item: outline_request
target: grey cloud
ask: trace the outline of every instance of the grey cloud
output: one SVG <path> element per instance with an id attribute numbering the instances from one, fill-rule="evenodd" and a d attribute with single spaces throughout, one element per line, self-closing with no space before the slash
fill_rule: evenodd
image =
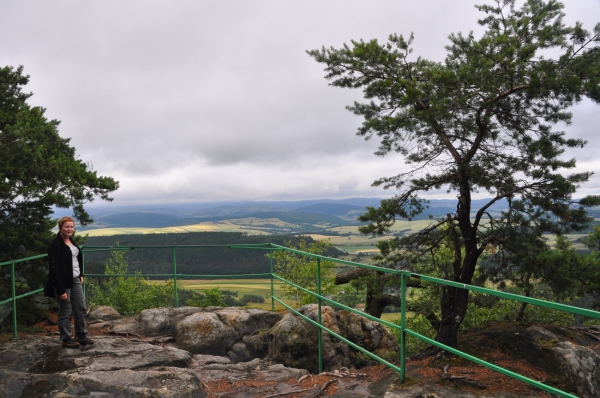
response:
<path id="1" fill-rule="evenodd" d="M 442 61 L 449 32 L 479 30 L 476 20 L 480 16 L 471 2 L 430 1 L 420 2 L 338 0 L 287 2 L 273 0 L 241 1 L 107 1 L 83 2 L 38 0 L 23 2 L 3 2 L 0 18 L 1 65 L 23 65 L 32 78 L 29 90 L 34 92 L 31 102 L 48 108 L 47 116 L 61 120 L 61 135 L 70 137 L 82 159 L 92 162 L 98 171 L 120 179 L 122 188 L 115 196 L 121 200 L 175 200 L 245 198 L 257 199 L 331 196 L 374 196 L 382 193 L 369 186 L 375 178 L 399 173 L 404 164 L 394 157 L 378 158 L 373 155 L 378 142 L 365 142 L 354 135 L 361 121 L 343 108 L 362 97 L 360 92 L 328 87 L 321 67 L 304 52 L 323 46 L 338 47 L 353 40 L 376 38 L 383 42 L 390 33 L 415 34 L 414 55 Z M 580 18 L 590 30 L 600 12 L 600 4 L 593 0 L 570 0 L 565 2 L 568 23 Z M 595 110 L 584 105 L 575 111 L 575 124 L 567 130 L 595 142 Z M 593 150 L 585 149 L 575 156 L 591 165 Z"/>

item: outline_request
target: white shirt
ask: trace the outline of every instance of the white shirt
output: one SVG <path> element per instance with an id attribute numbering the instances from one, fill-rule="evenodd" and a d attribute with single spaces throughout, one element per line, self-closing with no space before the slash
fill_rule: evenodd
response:
<path id="1" fill-rule="evenodd" d="M 76 278 L 80 276 L 80 272 L 79 265 L 77 257 L 79 253 L 79 249 L 74 245 L 72 244 L 68 244 L 69 247 L 72 253 L 73 278 Z"/>

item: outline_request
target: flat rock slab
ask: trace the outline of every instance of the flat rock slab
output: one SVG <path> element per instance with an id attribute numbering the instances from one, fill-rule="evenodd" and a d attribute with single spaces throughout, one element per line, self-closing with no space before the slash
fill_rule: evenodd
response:
<path id="1" fill-rule="evenodd" d="M 8 398 L 34 398 L 47 396 L 80 397 L 205 397 L 205 393 L 201 390 L 199 378 L 188 366 L 192 359 L 188 352 L 172 347 L 163 347 L 119 337 L 107 336 L 94 336 L 95 345 L 79 348 L 61 348 L 57 337 L 35 336 L 25 336 L 18 340 L 12 340 L 0 344 L 0 396 Z"/>

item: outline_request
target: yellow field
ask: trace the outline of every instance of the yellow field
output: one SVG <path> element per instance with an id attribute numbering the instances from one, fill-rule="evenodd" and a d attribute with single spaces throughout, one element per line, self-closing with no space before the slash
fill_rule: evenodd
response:
<path id="1" fill-rule="evenodd" d="M 153 228 L 99 228 L 81 232 L 81 234 L 89 234 L 89 236 L 108 236 L 124 234 L 149 234 L 172 233 L 195 232 L 245 232 L 249 234 L 260 235 L 268 235 L 268 233 L 254 229 L 247 228 L 243 226 L 234 224 L 227 220 L 228 221 L 214 222 L 205 222 L 197 224 L 175 227 Z"/>
<path id="2" fill-rule="evenodd" d="M 411 233 L 419 231 L 429 225 L 430 220 L 406 221 L 400 220 L 395 223 L 393 230 L 391 230 L 389 235 L 372 237 L 374 236 L 360 234 L 357 226 L 348 226 L 331 228 L 330 230 L 342 234 L 351 234 L 348 236 L 327 236 L 319 234 L 314 234 L 308 235 L 317 240 L 322 240 L 329 239 L 331 243 L 341 250 L 345 251 L 351 255 L 357 255 L 359 252 L 376 254 L 380 251 L 375 247 L 378 241 L 391 239 L 391 234 L 401 231 L 405 231 Z"/>

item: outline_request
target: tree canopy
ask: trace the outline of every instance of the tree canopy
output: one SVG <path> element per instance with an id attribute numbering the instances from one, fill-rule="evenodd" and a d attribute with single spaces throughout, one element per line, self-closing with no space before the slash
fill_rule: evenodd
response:
<path id="1" fill-rule="evenodd" d="M 48 241 L 44 242 L 42 247 L 30 240 L 38 233 L 45 232 L 49 229 L 45 222 L 50 214 L 51 206 L 66 208 L 72 207 L 76 219 L 83 225 L 92 221 L 84 208 L 84 203 L 92 201 L 97 196 L 105 200 L 111 200 L 108 195 L 118 188 L 118 183 L 111 178 L 98 176 L 91 166 L 76 156 L 75 149 L 69 145 L 70 139 L 60 137 L 58 131 L 59 121 L 46 119 L 44 108 L 31 106 L 26 102 L 33 94 L 22 91 L 29 81 L 29 76 L 23 74 L 23 67 L 5 67 L 0 69 L 0 227 L 2 231 L 3 249 L 10 247 L 14 250 L 3 250 L 0 259 L 6 260 L 15 256 L 22 256 L 23 252 L 38 254 L 45 251 Z"/>
<path id="2" fill-rule="evenodd" d="M 487 249 L 508 250 L 515 241 L 514 227 L 520 222 L 534 222 L 537 228 L 558 233 L 584 227 L 589 220 L 583 207 L 600 203 L 598 195 L 576 200 L 573 195 L 578 187 L 589 179 L 591 172 L 571 172 L 576 166 L 576 160 L 563 157 L 566 148 L 582 148 L 587 142 L 578 138 L 571 138 L 559 129 L 561 123 L 571 124 L 570 108 L 587 97 L 596 102 L 600 101 L 600 23 L 590 33 L 580 23 L 567 27 L 563 22 L 563 5 L 558 1 L 528 0 L 518 9 L 515 0 L 497 0 L 488 5 L 475 6 L 485 15 L 477 22 L 486 29 L 479 39 L 472 32 L 451 34 L 443 63 L 412 56 L 413 36 L 391 35 L 386 43 L 358 40 L 339 49 L 324 48 L 307 52 L 317 61 L 325 64 L 326 77 L 334 87 L 362 89 L 367 103 L 356 102 L 347 109 L 365 119 L 357 134 L 366 139 L 377 137 L 380 143 L 376 156 L 397 152 L 405 158 L 398 175 L 378 179 L 373 185 L 399 189 L 399 194 L 382 202 L 380 208 L 371 208 L 359 219 L 371 223 L 361 230 L 366 233 L 385 234 L 397 217 L 410 218 L 424 211 L 428 203 L 420 196 L 428 191 L 441 189 L 457 194 L 457 209 L 420 232 L 384 245 L 384 254 L 395 254 L 405 259 L 402 266 L 410 266 L 409 255 L 417 257 L 448 240 L 453 248 L 453 260 L 443 276 L 453 281 L 471 283 L 479 259 Z M 468 306 L 468 291 L 448 287 L 442 289 L 441 315 L 437 340 L 455 347 L 457 332 Z M 475 213 L 471 211 L 472 194 L 481 190 L 490 194 L 489 202 Z M 486 210 L 500 199 L 508 202 L 509 212 L 494 215 Z"/>
<path id="3" fill-rule="evenodd" d="M 83 205 L 98 196 L 105 200 L 111 200 L 109 193 L 118 189 L 118 182 L 109 177 L 98 176 L 91 166 L 76 156 L 75 149 L 69 145 L 70 138 L 62 138 L 58 132 L 59 121 L 45 118 L 45 108 L 30 106 L 27 101 L 33 94 L 22 91 L 29 81 L 29 76 L 23 74 L 23 67 L 2 67 L 0 71 L 0 239 L 1 245 L 0 262 L 45 253 L 52 236 L 50 230 L 56 225 L 51 218 L 52 206 L 64 208 L 72 207 L 76 219 L 84 225 L 92 221 Z M 43 276 L 39 265 L 24 264 L 20 266 L 18 290 L 28 288 L 38 288 Z M 0 291 L 9 291 L 10 279 L 7 275 L 8 266 L 0 269 Z"/>

